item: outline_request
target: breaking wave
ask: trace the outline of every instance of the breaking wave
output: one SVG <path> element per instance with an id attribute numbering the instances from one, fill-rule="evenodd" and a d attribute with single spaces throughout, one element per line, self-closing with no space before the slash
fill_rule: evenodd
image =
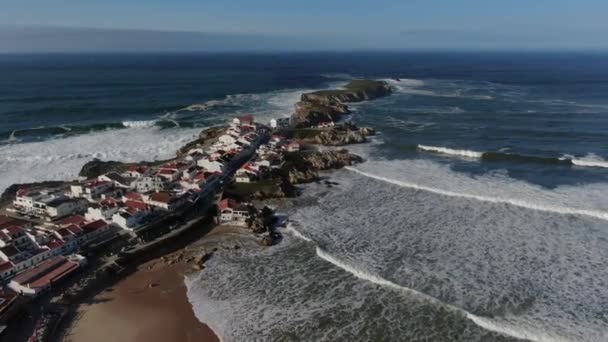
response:
<path id="1" fill-rule="evenodd" d="M 199 129 L 188 128 L 184 129 L 162 129 L 157 127 L 148 129 L 116 129 L 72 136 L 60 139 L 0 145 L 0 175 L 0 192 L 12 184 L 51 180 L 69 180 L 76 179 L 82 165 L 94 158 L 105 160 L 127 161 L 132 162 L 144 160 L 160 160 L 172 157 L 177 149 L 195 138 L 199 132 Z"/>
<path id="2" fill-rule="evenodd" d="M 433 90 L 429 89 L 432 83 L 438 81 L 428 81 L 413 79 L 382 79 L 392 86 L 398 93 L 412 95 L 432 97 L 463 98 L 477 100 L 494 100 L 494 96 L 489 95 L 473 94 L 467 93 L 467 89 L 461 87 L 461 85 L 448 84 L 441 86 L 446 89 L 436 89 L 434 86 Z"/>
<path id="3" fill-rule="evenodd" d="M 383 287 L 413 295 L 432 304 L 440 306 L 458 314 L 462 315 L 480 327 L 488 331 L 502 334 L 511 337 L 538 342 L 567 342 L 567 340 L 554 337 L 550 337 L 538 332 L 529 331 L 500 322 L 497 320 L 478 316 L 458 307 L 443 302 L 431 296 L 407 287 L 398 284 L 366 270 L 363 268 L 343 260 L 329 253 L 317 245 L 315 247 L 317 256 L 322 259 L 347 272 L 358 278 Z M 306 242 L 315 242 L 302 234 L 290 224 L 286 230 Z"/>
<path id="4" fill-rule="evenodd" d="M 537 204 L 521 200 L 505 198 L 499 198 L 472 194 L 462 193 L 421 185 L 409 182 L 401 181 L 377 175 L 363 171 L 353 167 L 344 167 L 348 170 L 370 178 L 393 184 L 402 187 L 425 191 L 451 197 L 465 198 L 484 202 L 500 204 L 505 204 L 538 211 L 548 212 L 566 215 L 581 215 L 608 221 L 608 212 L 596 210 L 554 206 Z"/>
<path id="5" fill-rule="evenodd" d="M 586 156 L 582 158 L 575 158 L 570 156 L 566 156 L 563 158 L 569 158 L 574 165 L 580 166 L 591 167 L 595 167 L 608 168 L 608 161 L 605 160 L 598 156 L 594 154 L 591 153 Z"/>
<path id="6" fill-rule="evenodd" d="M 142 120 L 140 121 L 124 121 L 123 120 L 122 125 L 127 128 L 148 128 L 156 126 L 157 120 Z"/>
<path id="7" fill-rule="evenodd" d="M 454 155 L 466 157 L 471 158 L 481 158 L 483 155 L 483 153 L 474 151 L 464 150 L 452 149 L 444 147 L 438 147 L 422 145 L 418 145 L 418 149 L 425 151 L 434 152 L 444 154 Z"/>
<path id="8" fill-rule="evenodd" d="M 445 147 L 439 147 L 423 145 L 417 145 L 418 150 L 434 153 L 457 156 L 475 159 L 480 159 L 484 161 L 500 161 L 523 162 L 535 163 L 552 164 L 568 166 L 577 165 L 575 166 L 608 168 L 608 162 L 597 155 L 590 154 L 582 158 L 578 158 L 568 155 L 561 157 L 548 157 L 525 155 L 513 153 L 497 152 L 482 152 L 469 150 L 453 149 Z"/>

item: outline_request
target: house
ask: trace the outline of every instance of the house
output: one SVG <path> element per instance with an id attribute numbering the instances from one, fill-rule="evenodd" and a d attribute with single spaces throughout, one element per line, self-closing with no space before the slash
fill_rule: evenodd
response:
<path id="1" fill-rule="evenodd" d="M 190 178 L 180 181 L 180 185 L 185 191 L 190 190 L 201 191 L 206 183 L 206 177 L 203 171 L 198 171 L 198 173 L 194 175 Z"/>
<path id="2" fill-rule="evenodd" d="M 258 179 L 256 176 L 248 172 L 244 172 L 240 173 L 237 173 L 235 176 L 235 182 L 238 183 L 249 183 L 257 181 Z"/>
<path id="3" fill-rule="evenodd" d="M 142 177 L 147 173 L 148 169 L 148 167 L 141 165 L 131 165 L 129 167 L 125 173 L 126 176 L 134 178 L 138 178 Z"/>
<path id="4" fill-rule="evenodd" d="M 90 180 L 80 184 L 71 185 L 70 189 L 71 193 L 71 197 L 78 198 L 85 198 L 90 201 L 100 197 L 102 194 L 107 192 L 111 190 L 113 186 L 113 182 L 106 180 Z"/>
<path id="5" fill-rule="evenodd" d="M 180 175 L 180 174 L 179 170 L 175 169 L 160 169 L 157 173 L 158 177 L 163 179 L 167 182 L 172 182 L 178 179 Z"/>
<path id="6" fill-rule="evenodd" d="M 110 229 L 110 225 L 103 220 L 96 220 L 86 224 L 80 228 L 83 232 L 85 236 L 83 240 L 79 243 L 85 243 L 93 240 L 103 233 Z"/>
<path id="7" fill-rule="evenodd" d="M 237 124 L 241 126 L 250 126 L 254 125 L 255 118 L 251 115 L 247 115 L 245 116 L 241 116 L 234 119 L 233 118 L 233 123 Z"/>
<path id="8" fill-rule="evenodd" d="M 241 204 L 236 201 L 232 199 L 225 199 L 220 202 L 218 206 L 219 212 L 220 223 L 225 224 L 247 225 L 246 220 L 250 217 L 249 208 L 245 205 Z"/>
<path id="9" fill-rule="evenodd" d="M 41 217 L 46 215 L 47 203 L 57 198 L 63 197 L 63 194 L 50 194 L 45 192 L 31 191 L 26 189 L 22 189 L 17 192 L 14 202 L 13 203 L 14 207 L 19 211 L 32 215 Z"/>
<path id="10" fill-rule="evenodd" d="M 325 128 L 334 127 L 335 125 L 336 124 L 332 121 L 328 121 L 326 122 L 322 122 L 317 125 L 317 128 Z"/>
<path id="11" fill-rule="evenodd" d="M 99 182 L 100 181 L 105 181 L 110 182 L 114 185 L 120 188 L 127 189 L 131 188 L 132 184 L 135 179 L 134 178 L 130 178 L 124 177 L 119 174 L 115 172 L 111 172 L 106 174 L 105 174 L 98 177 Z"/>
<path id="12" fill-rule="evenodd" d="M 224 144 L 225 145 L 229 145 L 234 143 L 238 140 L 234 136 L 226 134 L 227 135 L 223 135 L 218 138 L 218 141 Z"/>
<path id="13" fill-rule="evenodd" d="M 14 292 L 27 296 L 35 296 L 43 292 L 48 289 L 55 283 L 75 272 L 84 262 L 61 256 L 57 256 L 44 262 L 29 270 L 18 275 L 9 283 L 8 288 Z"/>
<path id="14" fill-rule="evenodd" d="M 46 203 L 46 214 L 49 218 L 54 219 L 63 217 L 77 213 L 84 212 L 87 208 L 87 203 L 85 200 L 69 198 L 57 198 L 53 200 Z"/>
<path id="15" fill-rule="evenodd" d="M 124 203 L 126 207 L 115 213 L 112 217 L 112 222 L 122 228 L 130 230 L 142 224 L 147 217 L 152 213 L 152 208 L 147 204 L 143 202 L 129 200 Z"/>
<path id="16" fill-rule="evenodd" d="M 114 201 L 105 200 L 98 204 L 96 203 L 91 205 L 87 208 L 87 212 L 85 213 L 85 217 L 87 221 L 105 220 L 110 220 L 113 214 L 117 212 L 120 207 L 119 202 Z"/>
<path id="17" fill-rule="evenodd" d="M 165 185 L 165 181 L 162 177 L 154 176 L 145 176 L 138 179 L 133 183 L 134 187 L 137 191 L 141 193 L 145 193 L 153 191 L 160 191 L 164 189 Z"/>
<path id="18" fill-rule="evenodd" d="M 224 168 L 224 164 L 218 160 L 212 160 L 207 158 L 203 158 L 197 162 L 197 165 L 202 168 L 208 172 L 222 172 Z"/>
<path id="19" fill-rule="evenodd" d="M 165 191 L 161 192 L 157 192 L 150 194 L 145 202 L 150 205 L 156 207 L 160 208 L 165 210 L 172 211 L 178 208 L 185 203 L 184 202 L 183 198 L 176 196 L 168 192 Z"/>
<path id="20" fill-rule="evenodd" d="M 83 216 L 77 215 L 73 215 L 62 219 L 59 221 L 54 223 L 61 227 L 65 227 L 74 225 L 75 226 L 80 227 L 86 224 L 87 220 Z"/>

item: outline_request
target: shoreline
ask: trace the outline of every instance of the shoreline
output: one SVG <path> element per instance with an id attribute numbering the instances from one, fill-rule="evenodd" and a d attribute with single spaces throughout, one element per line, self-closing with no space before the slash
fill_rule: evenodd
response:
<path id="1" fill-rule="evenodd" d="M 138 265 L 134 271 L 112 284 L 101 285 L 100 292 L 85 297 L 77 306 L 74 318 L 69 321 L 63 336 L 59 337 L 56 341 L 71 342 L 89 341 L 146 342 L 181 341 L 220 342 L 219 338 L 208 325 L 198 320 L 188 299 L 185 276 L 199 270 L 195 263 L 202 252 L 200 246 L 219 236 L 230 234 L 233 230 L 229 227 L 217 226 L 211 229 L 208 234 L 173 252 L 158 257 Z M 107 327 L 112 327 L 111 331 L 107 331 Z"/>
<path id="2" fill-rule="evenodd" d="M 204 245 L 210 245 L 213 250 L 239 248 L 239 246 L 229 247 L 208 239 L 212 236 L 229 235 L 237 231 L 228 226 L 216 226 L 209 221 L 206 228 L 200 227 L 190 234 L 186 234 L 160 248 L 127 263 L 123 272 L 116 276 L 103 276 L 86 285 L 73 303 L 66 302 L 69 312 L 61 322 L 58 331 L 50 340 L 67 342 L 92 341 L 166 341 L 221 341 L 209 326 L 198 320 L 188 299 L 185 277 L 188 273 L 201 270 L 206 259 L 214 252 L 202 251 Z M 313 130 L 313 137 L 288 136 L 302 142 L 335 147 L 365 142 L 367 135 L 373 135 L 374 131 L 368 128 L 360 129 L 353 125 L 333 128 L 333 123 L 342 113 L 334 111 L 334 102 L 341 102 L 341 98 L 332 101 L 330 107 L 318 99 L 325 94 L 302 94 L 302 100 L 315 106 L 309 113 L 307 109 L 299 111 L 299 118 L 310 116 L 309 128 Z M 321 180 L 318 176 L 318 171 L 341 168 L 363 160 L 343 149 L 322 151 L 301 151 L 298 143 L 296 151 L 287 151 L 287 167 L 282 166 L 278 175 L 282 182 L 287 182 L 292 186 Z M 116 168 L 122 168 L 129 163 L 93 161 L 84 165 L 80 173 L 94 179 L 97 173 L 109 172 Z M 200 144 L 204 146 L 211 130 L 207 129 L 200 133 L 198 139 L 180 148 L 176 154 L 179 159 L 183 149 Z M 324 108 L 326 117 L 332 120 L 332 127 L 316 127 L 325 123 L 316 113 L 318 106 Z M 356 102 L 367 99 L 367 95 L 359 95 L 354 99 L 347 98 L 344 102 Z M 270 193 L 265 199 L 300 196 L 296 193 L 289 195 L 276 196 Z M 283 128 L 277 131 L 290 136 L 295 131 Z M 275 243 L 273 235 L 267 247 Z M 96 271 L 90 269 L 86 272 L 89 276 Z M 92 174 L 86 174 L 87 167 L 91 168 Z M 304 99 L 310 95 L 315 95 L 314 99 Z M 38 184 L 43 187 L 49 182 Z M 6 191 L 2 197 L 7 198 Z"/>

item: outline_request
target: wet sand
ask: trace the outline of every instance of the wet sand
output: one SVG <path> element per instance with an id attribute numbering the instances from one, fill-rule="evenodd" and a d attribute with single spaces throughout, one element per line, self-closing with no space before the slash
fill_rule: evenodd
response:
<path id="1" fill-rule="evenodd" d="M 157 342 L 180 341 L 215 342 L 219 340 L 210 328 L 198 321 L 187 298 L 184 282 L 184 273 L 191 271 L 196 262 L 190 254 L 182 250 L 140 265 L 136 271 L 96 296 L 90 303 L 81 305 L 78 309 L 78 317 L 73 323 L 64 341 L 77 342 L 103 342 L 107 341 L 122 342 Z"/>

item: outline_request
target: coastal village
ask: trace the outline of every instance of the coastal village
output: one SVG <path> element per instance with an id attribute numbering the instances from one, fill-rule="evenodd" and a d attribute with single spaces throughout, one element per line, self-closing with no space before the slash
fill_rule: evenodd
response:
<path id="1" fill-rule="evenodd" d="M 91 162 L 85 180 L 48 185 L 22 185 L 17 188 L 10 202 L 3 206 L 0 216 L 0 335 L 22 314 L 24 307 L 44 298 L 56 304 L 66 299 L 65 289 L 78 280 L 100 272 L 119 275 L 125 265 L 207 224 L 237 226 L 257 234 L 261 245 L 271 246 L 281 238 L 273 226 L 276 220 L 270 207 L 255 207 L 253 200 L 292 196 L 298 192 L 294 185 L 319 180 L 317 171 L 342 167 L 362 160 L 344 150 L 330 150 L 321 152 L 310 146 L 317 144 L 336 146 L 367 141 L 366 137 L 373 134 L 373 130 L 340 121 L 340 116 L 349 113 L 343 102 L 355 102 L 386 95 L 391 91 L 384 82 L 368 81 L 364 84 L 356 83 L 346 90 L 330 91 L 317 94 L 304 94 L 290 120 L 274 119 L 267 125 L 256 122 L 253 116 L 248 115 L 232 118 L 225 126 L 213 127 L 202 132 L 199 139 L 181 148 L 174 159 L 157 162 L 127 163 L 109 163 L 96 160 Z M 32 328 L 28 341 L 45 341 L 55 332 L 67 310 L 60 305 L 54 305 L 52 310 L 43 310 Z"/>

